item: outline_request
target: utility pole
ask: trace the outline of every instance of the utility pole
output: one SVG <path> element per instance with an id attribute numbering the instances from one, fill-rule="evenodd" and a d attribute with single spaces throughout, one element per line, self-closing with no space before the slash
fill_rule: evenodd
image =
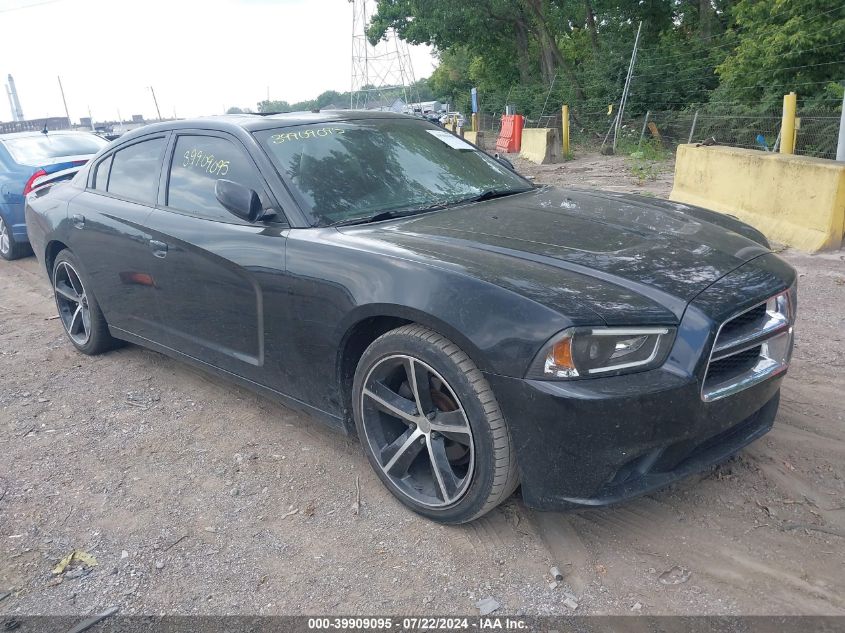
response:
<path id="1" fill-rule="evenodd" d="M 57 76 L 59 86 L 61 94 L 63 101 L 64 107 L 68 121 L 69 126 L 71 122 L 68 108 L 60 76 Z"/>
<path id="2" fill-rule="evenodd" d="M 640 21 L 636 35 L 632 54 L 620 104 L 615 124 L 613 143 L 613 151 L 615 152 L 617 145 L 619 132 L 629 91 L 633 71 L 636 61 L 638 47 L 641 31 L 642 21 Z"/>
<path id="3" fill-rule="evenodd" d="M 393 27 L 387 30 L 384 38 L 374 46 L 369 43 L 366 32 L 369 24 L 368 16 L 373 14 L 368 7 L 373 8 L 377 5 L 376 0 L 348 0 L 353 9 L 352 32 L 352 67 L 350 97 L 350 109 L 367 109 L 371 99 L 385 101 L 394 88 L 401 88 L 406 104 L 420 101 L 407 42 L 401 40 Z M 379 107 L 385 107 L 391 104 L 382 103 Z"/>
<path id="4" fill-rule="evenodd" d="M 158 117 L 158 120 L 161 121 L 162 119 L 158 104 L 154 90 L 152 86 L 150 86 L 151 93 L 154 101 Z"/>
<path id="5" fill-rule="evenodd" d="M 840 123 L 837 148 L 836 159 L 838 161 L 845 161 L 845 92 L 843 95 L 843 106 L 840 117 Z"/>
<path id="6" fill-rule="evenodd" d="M 88 109 L 89 119 L 90 123 L 91 131 L 94 132 L 95 128 L 91 111 L 89 104 Z"/>

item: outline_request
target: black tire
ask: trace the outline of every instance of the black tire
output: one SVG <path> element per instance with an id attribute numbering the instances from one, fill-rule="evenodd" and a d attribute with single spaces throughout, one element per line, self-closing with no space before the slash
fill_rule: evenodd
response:
<path id="1" fill-rule="evenodd" d="M 55 258 L 51 279 L 60 321 L 71 343 L 81 352 L 87 355 L 97 355 L 117 347 L 121 343 L 110 335 L 106 320 L 91 290 L 87 280 L 75 256 L 67 249 L 61 251 Z M 69 299 L 71 292 L 77 296 L 77 300 Z M 79 307 L 79 316 L 75 315 Z M 83 330 L 78 329 L 81 323 Z"/>
<path id="2" fill-rule="evenodd" d="M 515 455 L 506 423 L 491 388 L 473 361 L 456 345 L 438 333 L 419 325 L 406 325 L 382 335 L 365 350 L 356 369 L 353 386 L 353 410 L 357 431 L 366 455 L 376 473 L 391 493 L 412 510 L 437 522 L 448 524 L 458 524 L 471 521 L 490 511 L 510 496 L 519 484 Z M 428 416 L 419 416 L 420 400 L 416 388 L 405 404 L 410 406 L 407 420 L 393 415 L 373 395 L 389 381 L 395 385 L 408 378 L 390 397 L 400 396 L 402 389 L 408 394 L 411 373 L 416 376 L 425 375 L 425 384 L 430 386 L 429 408 L 435 406 Z M 456 447 L 465 450 L 462 466 L 449 464 L 454 480 L 463 482 L 452 499 L 441 475 L 434 481 L 436 455 L 446 455 Z M 419 452 L 408 471 L 419 474 L 389 475 L 385 469 L 396 463 L 397 456 L 407 445 Z M 452 433 L 438 433 L 432 427 L 451 428 L 438 423 L 439 417 L 449 415 L 455 420 L 460 413 L 464 427 L 463 448 L 449 438 L 458 436 Z M 428 467 L 433 493 L 422 494 L 426 484 L 418 483 Z M 432 397 L 441 402 L 444 394 L 448 397 L 447 406 L 431 405 Z M 398 421 L 391 436 L 383 429 Z M 439 441 L 441 445 L 440 453 L 432 446 Z M 403 448 L 392 451 L 391 447 L 402 444 Z M 416 416 L 417 426 L 411 421 L 411 416 Z M 416 448 L 417 439 L 424 448 Z M 389 363 L 398 363 L 394 370 Z"/>
<path id="3" fill-rule="evenodd" d="M 17 242 L 12 235 L 11 227 L 6 223 L 2 216 L 0 216 L 0 257 L 9 261 L 18 259 L 33 254 L 28 242 Z"/>

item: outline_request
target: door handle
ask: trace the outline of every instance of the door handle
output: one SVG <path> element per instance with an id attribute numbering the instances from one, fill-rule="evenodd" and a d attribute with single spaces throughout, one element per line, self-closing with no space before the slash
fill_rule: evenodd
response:
<path id="1" fill-rule="evenodd" d="M 151 249 L 155 257 L 163 258 L 167 255 L 168 247 L 166 243 L 156 240 L 150 240 L 149 244 Z"/>
<path id="2" fill-rule="evenodd" d="M 84 216 L 80 214 L 74 214 L 72 217 L 72 222 L 74 226 L 78 229 L 84 228 L 85 220 Z"/>

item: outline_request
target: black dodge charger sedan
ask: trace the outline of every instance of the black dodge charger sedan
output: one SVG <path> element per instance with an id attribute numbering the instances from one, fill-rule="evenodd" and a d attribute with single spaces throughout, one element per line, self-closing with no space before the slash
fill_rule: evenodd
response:
<path id="1" fill-rule="evenodd" d="M 126 340 L 197 365 L 320 418 L 343 432 L 357 434 L 376 473 L 394 495 L 416 512 L 445 523 L 467 522 L 491 510 L 521 485 L 525 503 L 540 510 L 607 504 L 642 494 L 725 459 L 770 429 L 777 411 L 780 384 L 790 361 L 796 303 L 796 272 L 773 254 L 760 232 L 730 217 L 680 204 L 628 195 L 533 186 L 500 160 L 427 121 L 387 113 L 327 112 L 267 116 L 239 115 L 150 125 L 122 137 L 105 148 L 70 181 L 29 195 L 25 214 L 31 243 L 52 284 L 61 321 L 72 344 L 84 354 L 99 354 Z"/>

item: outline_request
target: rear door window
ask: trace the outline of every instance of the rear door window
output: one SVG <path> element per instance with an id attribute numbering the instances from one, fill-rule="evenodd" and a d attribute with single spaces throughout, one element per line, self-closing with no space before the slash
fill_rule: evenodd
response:
<path id="1" fill-rule="evenodd" d="M 113 155 L 109 155 L 108 157 L 102 160 L 96 165 L 92 182 L 92 187 L 97 190 L 107 192 L 109 173 L 111 167 Z"/>
<path id="2" fill-rule="evenodd" d="M 238 222 L 237 218 L 220 205 L 216 198 L 215 189 L 217 180 L 222 179 L 234 181 L 255 191 L 264 199 L 261 179 L 254 164 L 243 149 L 230 140 L 221 137 L 200 135 L 183 135 L 178 137 L 169 173 L 167 197 L 167 206 L 174 210 L 198 217 L 228 222 Z"/>
<path id="3" fill-rule="evenodd" d="M 161 162 L 166 143 L 166 138 L 162 137 L 136 143 L 116 152 L 113 156 L 107 190 L 110 194 L 146 205 L 152 206 L 156 205 L 160 173 Z"/>

